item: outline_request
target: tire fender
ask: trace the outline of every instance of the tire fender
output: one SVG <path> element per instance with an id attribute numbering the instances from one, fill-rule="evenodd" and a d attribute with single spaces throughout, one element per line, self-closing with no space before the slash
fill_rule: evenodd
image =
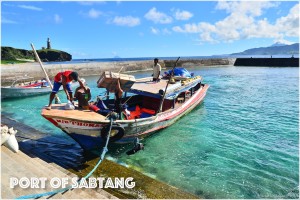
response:
<path id="1" fill-rule="evenodd" d="M 121 139 L 124 136 L 125 132 L 124 128 L 122 127 L 118 124 L 113 124 L 112 126 L 110 140 L 112 142 L 114 142 Z M 108 125 L 104 127 L 101 130 L 101 138 L 104 140 L 108 139 L 107 138 L 107 137 L 109 130 L 110 125 Z"/>

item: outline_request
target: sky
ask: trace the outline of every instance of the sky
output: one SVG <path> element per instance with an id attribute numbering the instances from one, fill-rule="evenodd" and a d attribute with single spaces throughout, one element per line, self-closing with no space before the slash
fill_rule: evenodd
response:
<path id="1" fill-rule="evenodd" d="M 278 42 L 290 44 L 299 42 L 299 1 L 294 1 L 1 1 L 1 45 L 17 48 L 31 50 L 30 44 L 33 43 L 37 50 L 47 46 L 47 38 L 50 38 L 52 48 L 65 51 L 71 54 L 74 59 L 110 58 L 117 57 L 125 58 L 148 57 L 206 56 L 227 54 L 239 52 L 252 48 L 266 47 Z"/>

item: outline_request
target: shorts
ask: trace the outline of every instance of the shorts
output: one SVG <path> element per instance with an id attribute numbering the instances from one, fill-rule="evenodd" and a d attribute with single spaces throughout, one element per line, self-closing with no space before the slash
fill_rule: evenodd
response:
<path id="1" fill-rule="evenodd" d="M 59 90 L 62 84 L 62 83 L 54 81 L 52 92 L 55 93 L 57 93 Z M 67 82 L 66 87 L 69 93 L 72 93 L 71 84 L 72 83 L 68 83 Z"/>

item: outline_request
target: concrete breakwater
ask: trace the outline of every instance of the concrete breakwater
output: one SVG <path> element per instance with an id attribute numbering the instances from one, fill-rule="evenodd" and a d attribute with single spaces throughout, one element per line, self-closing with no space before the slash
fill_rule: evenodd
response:
<path id="1" fill-rule="evenodd" d="M 44 65 L 45 68 L 50 78 L 53 78 L 57 72 L 67 70 L 74 70 L 78 72 L 82 76 L 99 75 L 104 71 L 109 70 L 115 72 L 119 72 L 122 67 L 121 73 L 132 71 L 141 71 L 152 70 L 153 60 L 149 60 L 145 61 L 133 61 L 111 62 L 96 62 L 76 63 L 48 64 Z M 39 79 L 45 76 L 44 75 L 38 63 L 34 62 L 35 63 L 15 64 L 1 65 L 1 83 L 6 84 L 10 83 L 15 80 L 16 76 L 23 76 L 25 75 Z M 235 59 L 229 58 L 231 59 L 189 59 L 179 60 L 177 66 L 187 67 L 185 68 L 196 66 L 205 66 L 228 65 L 233 65 Z M 168 67 L 173 67 L 176 60 L 160 60 L 159 62 L 163 68 Z"/>
<path id="2" fill-rule="evenodd" d="M 9 154 L 9 160 L 18 164 L 14 165 L 6 160 L 1 162 L 2 172 L 2 180 L 1 185 L 7 187 L 2 187 L 2 197 L 8 197 L 6 199 L 11 199 L 22 195 L 33 194 L 55 190 L 51 186 L 40 192 L 41 188 L 28 188 L 21 190 L 23 188 L 15 188 L 13 189 L 9 187 L 9 177 L 35 177 L 37 178 L 46 177 L 48 181 L 55 177 L 64 177 L 71 182 L 71 178 L 76 176 L 81 177 L 86 176 L 94 167 L 98 163 L 99 158 L 93 154 L 84 153 L 78 144 L 71 139 L 47 134 L 39 131 L 34 128 L 21 123 L 17 120 L 13 119 L 6 115 L 1 115 L 2 123 L 11 127 L 15 127 L 18 131 L 17 137 L 21 151 L 30 156 L 30 157 L 22 159 L 25 156 L 22 152 L 22 157 L 15 155 Z M 121 188 L 116 187 L 102 188 L 76 188 L 65 193 L 56 195 L 54 199 L 58 198 L 63 199 L 116 199 L 116 197 L 123 199 L 197 199 L 202 198 L 152 178 L 130 167 L 126 167 L 109 160 L 105 159 L 93 174 L 93 178 L 104 178 L 105 180 L 119 178 L 117 179 L 132 177 L 135 184 L 135 188 Z M 108 151 L 113 151 L 110 146 Z M 77 194 L 77 197 L 73 194 Z"/>
<path id="3" fill-rule="evenodd" d="M 237 58 L 234 64 L 234 66 L 262 66 L 279 67 L 299 67 L 299 58 Z"/>
<path id="4" fill-rule="evenodd" d="M 220 58 L 216 59 L 182 59 L 178 61 L 177 66 L 181 66 L 186 68 L 196 66 L 210 66 L 227 65 L 233 65 L 235 61 L 235 58 Z M 164 66 L 167 67 L 173 67 L 175 63 L 175 60 L 164 60 Z"/>

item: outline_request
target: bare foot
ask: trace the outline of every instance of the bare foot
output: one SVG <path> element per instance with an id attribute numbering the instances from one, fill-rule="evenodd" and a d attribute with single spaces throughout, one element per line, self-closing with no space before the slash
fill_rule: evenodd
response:
<path id="1" fill-rule="evenodd" d="M 47 110 L 51 110 L 51 106 L 47 106 L 46 108 Z"/>

